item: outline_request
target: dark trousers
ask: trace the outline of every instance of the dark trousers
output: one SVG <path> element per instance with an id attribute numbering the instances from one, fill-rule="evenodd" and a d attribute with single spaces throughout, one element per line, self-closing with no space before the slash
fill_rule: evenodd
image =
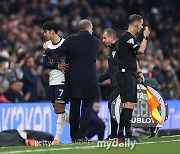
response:
<path id="1" fill-rule="evenodd" d="M 108 106 L 110 114 L 111 116 L 111 106 L 113 101 L 118 97 L 119 93 L 119 87 L 114 87 L 112 90 L 111 95 L 109 99 Z M 111 135 L 113 136 L 117 136 L 117 134 L 118 124 L 116 120 L 112 118 L 112 115 L 111 118 Z"/>
<path id="2" fill-rule="evenodd" d="M 93 106 L 94 99 L 90 98 L 86 98 L 82 99 L 73 98 L 71 99 L 70 100 L 71 104 L 70 105 L 70 134 L 72 141 L 74 141 L 78 139 L 78 138 L 82 138 L 88 135 L 88 130 L 90 123 L 90 117 L 92 109 L 92 104 Z M 80 108 L 81 102 L 82 100 L 82 104 L 81 113 L 80 112 Z"/>

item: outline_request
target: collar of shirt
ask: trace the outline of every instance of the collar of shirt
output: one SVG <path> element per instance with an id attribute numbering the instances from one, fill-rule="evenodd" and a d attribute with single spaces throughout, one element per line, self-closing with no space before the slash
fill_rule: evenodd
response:
<path id="1" fill-rule="evenodd" d="M 110 49 L 112 49 L 118 44 L 118 40 L 116 40 L 116 42 L 110 46 Z"/>

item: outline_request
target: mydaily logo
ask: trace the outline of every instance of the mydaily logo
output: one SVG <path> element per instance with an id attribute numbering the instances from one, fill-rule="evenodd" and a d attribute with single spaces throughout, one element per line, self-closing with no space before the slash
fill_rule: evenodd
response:
<path id="1" fill-rule="evenodd" d="M 111 147 L 116 148 L 130 148 L 132 151 L 134 148 L 136 143 L 137 142 L 128 140 L 123 143 L 121 143 L 117 140 L 119 139 L 114 139 L 116 140 L 104 141 L 98 141 L 97 143 L 97 147 L 101 148 L 105 148 L 109 150 Z"/>

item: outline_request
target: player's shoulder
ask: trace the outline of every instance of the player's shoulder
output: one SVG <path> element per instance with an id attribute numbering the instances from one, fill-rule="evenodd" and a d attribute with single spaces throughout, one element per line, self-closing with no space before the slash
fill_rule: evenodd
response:
<path id="1" fill-rule="evenodd" d="M 65 40 L 65 38 L 61 38 L 61 41 L 64 42 Z"/>
<path id="2" fill-rule="evenodd" d="M 60 45 L 66 40 L 63 38 L 62 37 L 58 43 L 58 45 Z"/>

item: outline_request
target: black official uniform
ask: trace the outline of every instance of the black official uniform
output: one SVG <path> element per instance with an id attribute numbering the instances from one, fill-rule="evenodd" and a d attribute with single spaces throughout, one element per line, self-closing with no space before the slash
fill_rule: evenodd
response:
<path id="1" fill-rule="evenodd" d="M 110 50 L 108 55 L 108 59 L 109 69 L 105 72 L 101 74 L 101 77 L 100 75 L 98 79 L 100 83 L 101 82 L 109 78 L 110 78 L 111 85 L 112 91 L 109 99 L 108 106 L 110 113 L 111 116 L 111 105 L 114 100 L 118 97 L 119 93 L 119 89 L 116 79 L 116 74 L 118 71 L 118 66 L 115 61 L 115 56 L 117 52 L 118 48 L 118 41 L 117 41 L 109 47 L 109 51 Z M 112 118 L 112 115 L 111 118 L 111 137 L 116 137 L 117 135 L 117 129 L 118 125 L 117 121 Z"/>
<path id="2" fill-rule="evenodd" d="M 140 46 L 135 39 L 135 38 L 130 32 L 126 31 L 120 38 L 118 44 L 119 47 L 118 50 L 117 54 L 115 56 L 115 61 L 119 68 L 118 68 L 119 70 L 117 74 L 116 73 L 116 77 L 118 84 L 122 103 L 129 102 L 137 102 L 137 75 L 136 77 L 137 63 L 136 59 L 138 48 L 139 50 Z"/>
<path id="3" fill-rule="evenodd" d="M 80 138 L 84 138 L 88 134 L 88 130 L 90 122 L 90 116 L 94 99 L 99 98 L 100 92 L 99 88 L 97 75 L 96 70 L 96 59 L 99 48 L 99 42 L 97 38 L 92 35 L 87 31 L 84 30 L 79 32 L 78 34 L 72 35 L 66 38 L 66 39 L 60 47 L 54 50 L 47 49 L 46 54 L 51 57 L 56 58 L 66 55 L 66 62 L 70 64 L 65 74 L 65 81 L 64 92 L 63 94 L 64 98 L 69 98 L 71 102 L 70 107 L 70 134 L 73 141 L 74 141 Z M 82 102 L 81 119 L 79 119 L 80 115 L 80 110 L 81 100 Z"/>
<path id="4" fill-rule="evenodd" d="M 99 82 L 101 82 L 105 80 L 110 78 L 111 83 L 111 87 L 114 88 L 118 86 L 116 81 L 116 77 L 115 74 L 118 70 L 118 66 L 116 64 L 114 60 L 114 58 L 118 49 L 118 41 L 116 42 L 112 45 L 109 47 L 110 52 L 109 52 L 108 56 L 108 60 L 109 68 L 106 72 L 102 73 L 100 77 L 99 75 L 98 81 L 99 79 Z"/>

